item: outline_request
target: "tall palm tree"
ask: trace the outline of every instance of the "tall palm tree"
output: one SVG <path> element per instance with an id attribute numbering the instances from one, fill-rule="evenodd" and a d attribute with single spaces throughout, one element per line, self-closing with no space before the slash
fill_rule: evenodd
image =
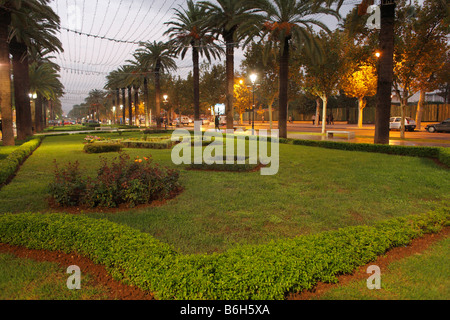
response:
<path id="1" fill-rule="evenodd" d="M 330 31 L 325 24 L 314 17 L 318 14 L 325 14 L 339 17 L 337 12 L 326 7 L 320 6 L 318 2 L 313 0 L 259 0 L 257 5 L 262 13 L 262 29 L 261 37 L 268 37 L 271 43 L 279 43 L 279 108 L 278 125 L 280 137 L 287 138 L 287 132 L 288 87 L 289 63 L 289 59 L 291 46 L 295 45 L 301 47 L 305 47 L 309 51 L 315 50 L 320 53 L 318 42 L 315 39 L 313 32 L 312 27 L 316 26 L 328 32 Z"/>
<path id="2" fill-rule="evenodd" d="M 233 129 L 233 108 L 234 86 L 234 49 L 241 40 L 245 37 L 249 30 L 253 29 L 258 18 L 254 13 L 256 12 L 252 3 L 254 1 L 228 0 L 216 0 L 217 4 L 205 0 L 199 3 L 206 8 L 206 25 L 212 29 L 214 35 L 221 35 L 224 41 L 226 48 L 226 73 L 227 77 L 226 104 L 226 112 L 227 129 Z"/>
<path id="3" fill-rule="evenodd" d="M 13 12 L 10 28 L 9 45 L 12 56 L 15 106 L 16 112 L 17 138 L 21 141 L 32 134 L 31 110 L 29 96 L 29 62 L 31 64 L 29 51 L 33 51 L 33 54 L 47 52 L 62 51 L 62 45 L 56 34 L 59 28 L 59 18 L 50 6 L 43 4 L 38 11 L 31 11 L 27 8 Z"/>
<path id="4" fill-rule="evenodd" d="M 35 109 L 35 129 L 37 132 L 42 131 L 44 124 L 43 116 L 45 116 L 43 110 L 42 104 L 44 100 L 50 101 L 59 99 L 63 95 L 64 91 L 63 92 L 64 87 L 60 81 L 60 76 L 52 63 L 44 62 L 33 62 L 30 66 L 29 71 L 30 87 L 30 91 L 37 94 L 37 97 Z"/>
<path id="5" fill-rule="evenodd" d="M 170 44 L 174 47 L 174 51 L 177 55 L 181 53 L 181 59 L 184 59 L 185 55 L 190 47 L 192 50 L 193 71 L 194 89 L 194 120 L 200 120 L 200 87 L 199 56 L 205 56 L 210 63 L 211 57 L 215 59 L 220 58 L 220 54 L 225 51 L 214 43 L 215 38 L 210 33 L 209 29 L 204 22 L 206 15 L 206 7 L 191 0 L 187 0 L 187 9 L 175 9 L 175 15 L 174 20 L 164 24 L 171 25 L 164 35 L 170 35 L 171 39 Z"/>
<path id="6" fill-rule="evenodd" d="M 149 42 L 141 43 L 141 46 L 135 52 L 135 57 L 142 65 L 143 70 L 152 72 L 154 76 L 155 92 L 155 114 L 157 121 L 157 127 L 161 128 L 160 117 L 161 110 L 160 97 L 161 92 L 160 87 L 160 82 L 162 74 L 171 70 L 176 70 L 177 66 L 174 60 L 174 54 L 167 43 L 153 41 L 155 42 Z"/>
<path id="7" fill-rule="evenodd" d="M 9 50 L 9 37 L 10 27 L 12 19 L 12 15 L 21 12 L 40 12 L 43 6 L 50 2 L 47 0 L 0 0 L 0 105 L 2 117 L 3 145 L 14 145 L 13 118 L 12 113 L 11 90 L 11 86 Z"/>
<path id="8" fill-rule="evenodd" d="M 122 114 L 123 124 L 127 123 L 126 122 L 126 108 L 127 110 L 126 103 L 126 89 L 129 85 L 130 80 L 129 80 L 131 72 L 134 71 L 132 67 L 128 65 L 124 65 L 115 70 L 114 70 L 107 75 L 107 81 L 104 87 L 112 90 L 116 90 L 117 104 L 122 106 Z M 121 90 L 122 96 L 122 104 L 120 101 L 119 94 Z M 131 120 L 131 115 L 130 118 Z"/>

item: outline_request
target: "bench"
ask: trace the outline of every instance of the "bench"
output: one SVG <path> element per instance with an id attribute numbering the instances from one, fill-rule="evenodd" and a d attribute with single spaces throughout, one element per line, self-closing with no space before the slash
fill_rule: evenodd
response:
<path id="1" fill-rule="evenodd" d="M 327 131 L 327 138 L 334 138 L 332 137 L 336 134 L 346 134 L 348 139 L 355 138 L 355 132 L 347 131 Z"/>
<path id="2" fill-rule="evenodd" d="M 111 131 L 118 131 L 118 128 L 106 127 L 95 127 L 95 130 L 97 130 L 104 131 L 102 130 Z"/>

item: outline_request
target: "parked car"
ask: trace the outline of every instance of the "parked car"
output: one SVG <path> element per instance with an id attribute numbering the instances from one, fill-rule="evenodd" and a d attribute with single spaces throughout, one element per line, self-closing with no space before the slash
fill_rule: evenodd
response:
<path id="1" fill-rule="evenodd" d="M 210 120 L 209 120 L 205 118 L 201 118 L 200 120 L 201 120 L 203 125 L 209 125 L 210 124 Z"/>
<path id="2" fill-rule="evenodd" d="M 401 126 L 401 117 L 391 117 L 390 120 L 389 129 L 395 129 L 400 130 Z M 414 131 L 416 127 L 416 122 L 412 118 L 406 117 L 405 120 L 405 130 L 412 131 Z"/>
<path id="3" fill-rule="evenodd" d="M 172 120 L 172 124 L 175 125 L 180 124 L 180 123 L 184 125 L 188 125 L 188 124 L 192 123 L 192 121 L 189 117 L 185 116 L 182 116 L 181 119 L 181 123 L 180 120 L 178 117 Z"/>
<path id="4" fill-rule="evenodd" d="M 439 123 L 435 124 L 431 124 L 427 125 L 425 129 L 429 132 L 431 133 L 436 132 L 450 132 L 450 118 L 449 118 Z"/>

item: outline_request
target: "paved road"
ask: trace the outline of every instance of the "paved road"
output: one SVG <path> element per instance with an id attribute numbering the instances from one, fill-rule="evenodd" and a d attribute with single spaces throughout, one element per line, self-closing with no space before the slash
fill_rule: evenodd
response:
<path id="1" fill-rule="evenodd" d="M 375 130 L 374 125 L 363 125 L 363 128 L 358 128 L 357 124 L 336 123 L 332 125 L 327 125 L 326 130 L 334 130 L 351 131 L 355 132 L 356 138 L 348 140 L 344 137 L 335 137 L 330 139 L 320 134 L 322 130 L 321 126 L 316 126 L 309 122 L 294 121 L 293 123 L 288 123 L 288 138 L 316 140 L 346 141 L 364 143 L 373 143 L 374 132 Z M 395 145 L 439 146 L 446 147 L 450 147 L 450 133 L 429 133 L 423 129 L 419 131 L 409 132 L 405 133 L 405 140 L 400 140 L 400 132 L 396 130 L 390 131 L 390 144 Z M 90 131 L 58 132 L 48 132 L 48 134 L 86 133 L 98 133 L 102 131 L 88 130 Z M 255 129 L 269 129 L 269 123 L 255 122 Z M 247 122 L 242 125 L 247 131 L 253 127 Z M 208 126 L 203 125 L 203 128 L 214 128 L 213 123 Z M 273 128 L 277 129 L 277 122 L 273 122 Z M 193 125 L 186 127 L 193 130 Z M 427 123 L 422 123 L 424 129 Z"/>

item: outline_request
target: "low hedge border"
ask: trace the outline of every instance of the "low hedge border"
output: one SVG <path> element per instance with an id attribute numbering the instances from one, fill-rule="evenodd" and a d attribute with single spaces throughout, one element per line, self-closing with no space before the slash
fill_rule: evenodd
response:
<path id="1" fill-rule="evenodd" d="M 408 216 L 379 222 L 372 226 L 353 226 L 331 231 L 288 239 L 281 239 L 262 245 L 247 245 L 232 249 L 222 253 L 191 255 L 183 255 L 176 252 L 173 247 L 157 240 L 148 234 L 124 225 L 118 224 L 105 219 L 97 219 L 84 216 L 55 213 L 38 214 L 34 213 L 6 214 L 0 216 L 0 242 L 35 249 L 53 250 L 68 253 L 74 252 L 89 257 L 94 263 L 103 264 L 114 278 L 152 292 L 160 299 L 224 299 L 228 300 L 247 299 L 284 299 L 287 293 L 311 289 L 320 281 L 327 282 L 336 282 L 338 274 L 351 273 L 359 266 L 367 264 L 394 247 L 408 245 L 412 240 L 424 234 L 437 232 L 450 224 L 450 209 L 442 208 L 425 214 Z"/>
<path id="2" fill-rule="evenodd" d="M 92 143 L 88 143 L 84 145 L 83 150 L 87 153 L 97 153 L 114 152 L 120 152 L 123 146 L 119 143 L 101 142 L 94 142 Z"/>
<path id="3" fill-rule="evenodd" d="M 14 174 L 18 168 L 24 161 L 40 144 L 44 137 L 38 137 L 40 138 L 35 138 L 28 141 L 24 143 L 10 154 L 4 159 L 0 161 L 0 186 L 6 183 Z"/>
<path id="4" fill-rule="evenodd" d="M 171 141 L 170 137 L 169 139 L 157 141 L 145 141 L 125 140 L 121 142 L 122 145 L 127 148 L 140 148 L 161 149 L 170 149 L 176 142 L 172 141 Z"/>
<path id="5" fill-rule="evenodd" d="M 408 146 L 392 145 L 376 144 L 362 143 L 340 142 L 334 141 L 312 140 L 295 139 L 285 138 L 278 138 L 278 143 L 309 146 L 352 151 L 359 151 L 380 153 L 418 157 L 424 157 L 437 159 L 443 164 L 450 167 L 450 149 L 445 147 L 419 146 Z M 270 141 L 270 137 L 267 137 L 268 141 Z"/>

